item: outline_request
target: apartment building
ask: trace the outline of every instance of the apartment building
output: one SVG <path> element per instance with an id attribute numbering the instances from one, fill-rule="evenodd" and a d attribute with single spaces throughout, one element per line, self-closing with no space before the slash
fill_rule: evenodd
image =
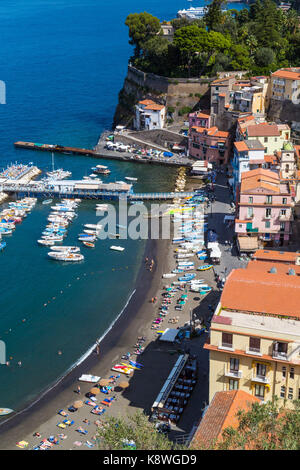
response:
<path id="1" fill-rule="evenodd" d="M 211 120 L 210 115 L 199 111 L 195 111 L 197 112 L 190 113 L 189 116 L 189 128 L 194 127 L 192 126 L 196 127 L 211 128 L 211 123 L 210 125 Z"/>
<path id="2" fill-rule="evenodd" d="M 229 158 L 229 147 L 230 141 L 228 132 L 221 131 L 215 126 L 208 128 L 193 126 L 189 129 L 189 155 L 197 159 L 206 160 L 210 163 L 214 163 L 218 165 L 222 165 L 227 163 Z"/>
<path id="3" fill-rule="evenodd" d="M 283 101 L 288 100 L 296 104 L 300 104 L 300 68 L 284 68 L 278 70 L 271 75 L 270 94 L 270 99 Z"/>
<path id="4" fill-rule="evenodd" d="M 247 245 L 247 238 L 250 237 L 257 242 L 252 244 L 252 251 L 260 246 L 281 246 L 289 243 L 292 228 L 291 224 L 293 219 L 293 203 L 289 185 L 280 181 L 278 174 L 269 170 L 265 170 L 260 168 L 243 173 L 241 177 L 241 183 L 238 206 L 238 216 L 235 221 L 235 230 L 237 237 L 237 241 L 242 252 Z"/>
<path id="5" fill-rule="evenodd" d="M 270 400 L 276 395 L 282 404 L 289 408 L 293 408 L 293 400 L 300 398 L 300 319 L 299 306 L 300 284 L 299 270 L 295 271 L 295 265 L 289 265 L 272 263 L 272 268 L 266 268 L 263 263 L 258 262 L 253 266 L 251 261 L 247 268 L 233 270 L 228 277 L 218 306 L 212 319 L 210 333 L 210 339 L 204 346 L 209 352 L 210 373 L 209 382 L 209 400 L 211 401 L 216 393 L 221 391 L 238 390 L 244 391 L 264 402 Z"/>
<path id="6" fill-rule="evenodd" d="M 147 99 L 145 100 L 139 101 L 135 108 L 134 128 L 138 130 L 147 130 L 160 129 L 165 126 L 166 118 L 166 110 L 165 106 L 154 102 L 154 101 Z"/>

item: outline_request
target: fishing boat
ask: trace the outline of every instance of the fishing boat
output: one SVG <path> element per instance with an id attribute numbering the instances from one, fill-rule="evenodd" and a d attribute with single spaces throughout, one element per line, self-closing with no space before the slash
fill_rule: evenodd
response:
<path id="1" fill-rule="evenodd" d="M 200 293 L 207 293 L 211 291 L 212 289 L 212 287 L 205 285 L 203 286 L 201 286 L 200 291 Z"/>
<path id="2" fill-rule="evenodd" d="M 189 281 L 195 278 L 196 275 L 194 274 L 186 274 L 182 277 L 178 278 L 179 281 Z"/>
<path id="3" fill-rule="evenodd" d="M 0 408 L 0 416 L 2 416 L 6 415 L 11 414 L 14 410 L 7 408 Z"/>
<path id="4" fill-rule="evenodd" d="M 99 174 L 108 175 L 112 172 L 107 168 L 109 167 L 101 165 L 96 165 L 96 167 L 93 167 L 91 168 L 94 173 Z"/>
<path id="5" fill-rule="evenodd" d="M 102 225 L 96 224 L 85 224 L 84 227 L 88 229 L 92 229 L 96 230 L 102 228 Z"/>
<path id="6" fill-rule="evenodd" d="M 110 246 L 111 251 L 112 250 L 119 251 L 124 251 L 125 249 L 124 247 L 118 246 Z"/>
<path id="7" fill-rule="evenodd" d="M 0 242 L 0 251 L 3 251 L 7 244 L 5 243 L 7 242 Z"/>
<path id="8" fill-rule="evenodd" d="M 90 236 L 86 237 L 81 237 L 77 238 L 79 239 L 79 241 L 85 242 L 89 242 L 94 243 L 96 241 L 96 237 Z"/>
<path id="9" fill-rule="evenodd" d="M 47 199 L 43 201 L 42 204 L 44 204 L 44 205 L 52 203 L 53 200 L 51 199 Z"/>
<path id="10" fill-rule="evenodd" d="M 176 276 L 176 274 L 174 273 L 166 273 L 165 275 L 164 273 L 162 277 L 165 278 L 171 278 Z"/>
<path id="11" fill-rule="evenodd" d="M 85 229 L 82 231 L 86 234 L 93 235 L 97 235 L 97 234 L 96 230 L 89 230 Z"/>
<path id="12" fill-rule="evenodd" d="M 202 271 L 208 270 L 212 268 L 213 266 L 214 265 L 210 265 L 206 264 L 206 265 L 201 266 L 197 268 L 197 270 Z"/>
<path id="13" fill-rule="evenodd" d="M 91 242 L 85 241 L 83 241 L 83 245 L 88 246 L 86 247 L 94 248 L 95 246 L 95 244 Z"/>

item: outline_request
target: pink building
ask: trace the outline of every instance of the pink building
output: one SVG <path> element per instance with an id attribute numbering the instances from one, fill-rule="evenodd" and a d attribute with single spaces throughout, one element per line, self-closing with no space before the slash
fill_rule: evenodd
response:
<path id="1" fill-rule="evenodd" d="M 293 219 L 292 208 L 292 196 L 290 192 L 289 185 L 285 182 L 280 180 L 278 173 L 260 168 L 242 173 L 239 203 L 239 213 L 238 217 L 235 221 L 235 231 L 237 235 L 240 251 L 253 251 L 255 247 L 272 246 L 282 246 L 289 242 L 291 231 L 291 223 Z M 252 247 L 252 250 L 242 249 L 247 246 Z"/>
<path id="2" fill-rule="evenodd" d="M 190 113 L 189 116 L 189 128 L 194 127 L 192 126 L 208 128 L 210 127 L 210 122 L 211 120 L 210 115 L 204 113 L 197 111 L 199 112 Z"/>
<path id="3" fill-rule="evenodd" d="M 200 160 L 206 160 L 211 163 L 222 165 L 227 163 L 229 158 L 229 132 L 219 131 L 217 127 L 204 128 L 206 127 L 191 126 L 189 130 L 189 155 Z"/>

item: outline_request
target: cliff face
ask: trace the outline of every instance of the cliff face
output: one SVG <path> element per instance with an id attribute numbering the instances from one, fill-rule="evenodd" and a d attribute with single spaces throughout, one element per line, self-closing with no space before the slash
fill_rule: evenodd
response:
<path id="1" fill-rule="evenodd" d="M 282 101 L 271 99 L 270 102 L 270 106 L 267 114 L 269 119 L 275 121 L 279 120 L 282 122 L 300 122 L 300 104 L 294 104 L 288 100 Z"/>
<path id="2" fill-rule="evenodd" d="M 127 75 L 125 79 L 123 87 L 119 94 L 119 101 L 115 112 L 113 126 L 120 124 L 125 125 L 129 127 L 134 115 L 134 105 L 140 100 L 144 98 L 148 98 L 165 105 L 171 114 L 174 121 L 183 121 L 183 108 L 191 110 L 202 108 L 203 109 L 209 109 L 210 104 L 210 93 L 209 84 L 214 79 L 200 79 L 196 78 L 184 79 L 172 79 L 143 72 L 129 65 Z"/>

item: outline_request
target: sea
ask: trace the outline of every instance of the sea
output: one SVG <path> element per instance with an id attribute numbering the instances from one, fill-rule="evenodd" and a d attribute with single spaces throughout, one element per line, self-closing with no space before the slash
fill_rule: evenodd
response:
<path id="1" fill-rule="evenodd" d="M 128 13 L 147 11 L 163 20 L 174 18 L 179 9 L 204 5 L 205 1 L 161 0 L 110 0 L 0 0 L 0 30 L 1 34 L 0 79 L 6 86 L 6 104 L 0 105 L 0 169 L 14 162 L 28 163 L 32 162 L 44 171 L 52 169 L 51 153 L 35 152 L 14 148 L 13 143 L 18 140 L 92 148 L 97 142 L 100 134 L 111 127 L 119 92 L 122 87 L 132 49 L 128 42 L 128 30 L 124 23 Z M 126 306 L 134 291 L 137 276 L 145 251 L 145 240 L 125 240 L 115 243 L 111 240 L 98 240 L 95 249 L 82 249 L 86 259 L 80 263 L 61 264 L 47 258 L 48 249 L 37 245 L 51 207 L 38 202 L 32 211 L 10 236 L 6 236 L 7 247 L 0 255 L 0 339 L 5 343 L 8 366 L 0 364 L 0 407 L 7 407 L 18 411 L 36 400 L 90 353 L 96 341 L 103 337 Z M 112 171 L 105 181 L 123 180 L 125 176 L 138 177 L 133 189 L 138 192 L 171 190 L 176 177 L 175 169 L 106 160 L 102 162 Z M 54 167 L 70 170 L 74 180 L 90 175 L 92 166 L 100 162 L 90 157 L 55 155 Z M 95 210 L 95 201 L 82 201 L 77 211 L 78 216 L 70 227 L 65 244 L 74 245 L 85 223 L 98 223 Z M 111 244 L 121 244 L 125 247 L 124 253 L 109 250 Z M 232 8 L 241 9 L 245 4 L 233 3 Z"/>

